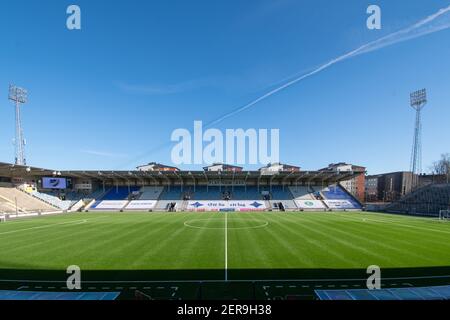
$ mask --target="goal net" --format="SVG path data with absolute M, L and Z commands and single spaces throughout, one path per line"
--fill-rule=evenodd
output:
M 440 210 L 439 215 L 439 219 L 442 220 L 450 220 L 450 210 Z

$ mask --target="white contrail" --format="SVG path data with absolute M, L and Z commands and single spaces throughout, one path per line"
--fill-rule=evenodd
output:
M 450 28 L 450 20 L 448 15 L 446 15 L 450 10 L 450 5 L 449 7 L 444 8 L 413 25 L 399 31 L 395 32 L 376 40 L 363 45 L 358 48 L 328 62 L 310 72 L 292 80 L 272 90 L 249 103 L 235 110 L 230 112 L 207 124 L 208 127 L 221 122 L 226 119 L 244 111 L 250 108 L 258 103 L 279 92 L 336 64 L 347 59 L 366 53 L 374 51 L 398 43 Z M 447 18 L 440 21 L 435 21 L 441 17 Z
M 287 82 L 263 95 L 249 103 L 226 114 L 206 124 L 205 127 L 210 127 L 246 110 L 252 107 L 258 103 L 283 90 L 330 67 L 342 61 L 359 55 L 375 51 L 394 44 L 409 40 L 446 29 L 450 28 L 450 17 L 446 14 L 450 12 L 450 5 L 408 27 L 361 46 L 358 48 L 330 61 L 315 69 L 301 76 Z M 151 152 L 155 152 L 172 144 L 168 142 L 155 147 L 152 151 L 144 153 L 135 158 L 136 161 L 147 156 Z

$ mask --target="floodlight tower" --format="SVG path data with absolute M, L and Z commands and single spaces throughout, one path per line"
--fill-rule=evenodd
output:
M 25 141 L 22 128 L 21 117 L 21 105 L 27 102 L 28 95 L 27 90 L 10 84 L 9 89 L 9 99 L 15 103 L 15 137 L 14 141 L 15 147 L 15 165 L 26 165 L 25 152 Z
M 414 176 L 419 175 L 422 171 L 422 140 L 421 142 L 422 131 L 421 112 L 427 103 L 427 93 L 426 89 L 422 89 L 411 93 L 410 98 L 410 104 L 413 109 L 416 110 L 416 117 L 414 135 L 411 159 L 410 169 Z M 417 186 L 417 179 L 413 178 L 414 186 Z

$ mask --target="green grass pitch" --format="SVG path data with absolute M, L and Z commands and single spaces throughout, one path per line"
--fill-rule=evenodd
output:
M 0 223 L 0 278 L 29 277 L 32 271 L 60 272 L 63 276 L 68 265 L 78 265 L 82 271 L 98 272 L 157 272 L 148 274 L 156 280 L 161 278 L 162 272 L 167 271 L 165 278 L 176 280 L 180 278 L 199 280 L 203 277 L 222 280 L 226 277 L 232 279 L 270 278 L 276 276 L 287 278 L 302 277 L 301 270 L 364 270 L 370 265 L 376 265 L 388 269 L 418 269 L 450 267 L 450 224 L 439 220 L 372 213 L 341 213 L 86 213 L 68 214 Z M 284 274 L 258 273 L 257 270 L 295 270 L 299 273 Z

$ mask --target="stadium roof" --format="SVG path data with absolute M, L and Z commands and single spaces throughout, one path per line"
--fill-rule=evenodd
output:
M 52 175 L 56 171 L 52 170 L 46 169 L 27 166 L 23 166 L 0 162 L 0 176 L 3 177 L 26 177 L 40 175 Z
M 342 181 L 348 180 L 362 173 L 360 172 L 334 172 L 314 171 L 284 172 L 274 172 L 266 173 L 258 171 L 227 172 L 189 171 L 170 172 L 152 171 L 136 171 L 138 170 L 126 171 L 92 170 L 70 170 L 62 171 L 26 166 L 21 166 L 5 163 L 0 163 L 0 176 L 10 178 L 33 178 L 45 176 L 56 176 L 89 179 L 94 179 L 107 182 L 120 181 L 118 182 L 135 181 L 146 181 L 156 183 L 188 183 L 192 181 L 227 180 L 244 181 L 251 180 L 261 182 L 268 182 L 276 184 L 283 184 L 307 182 L 313 182 L 336 183 Z

